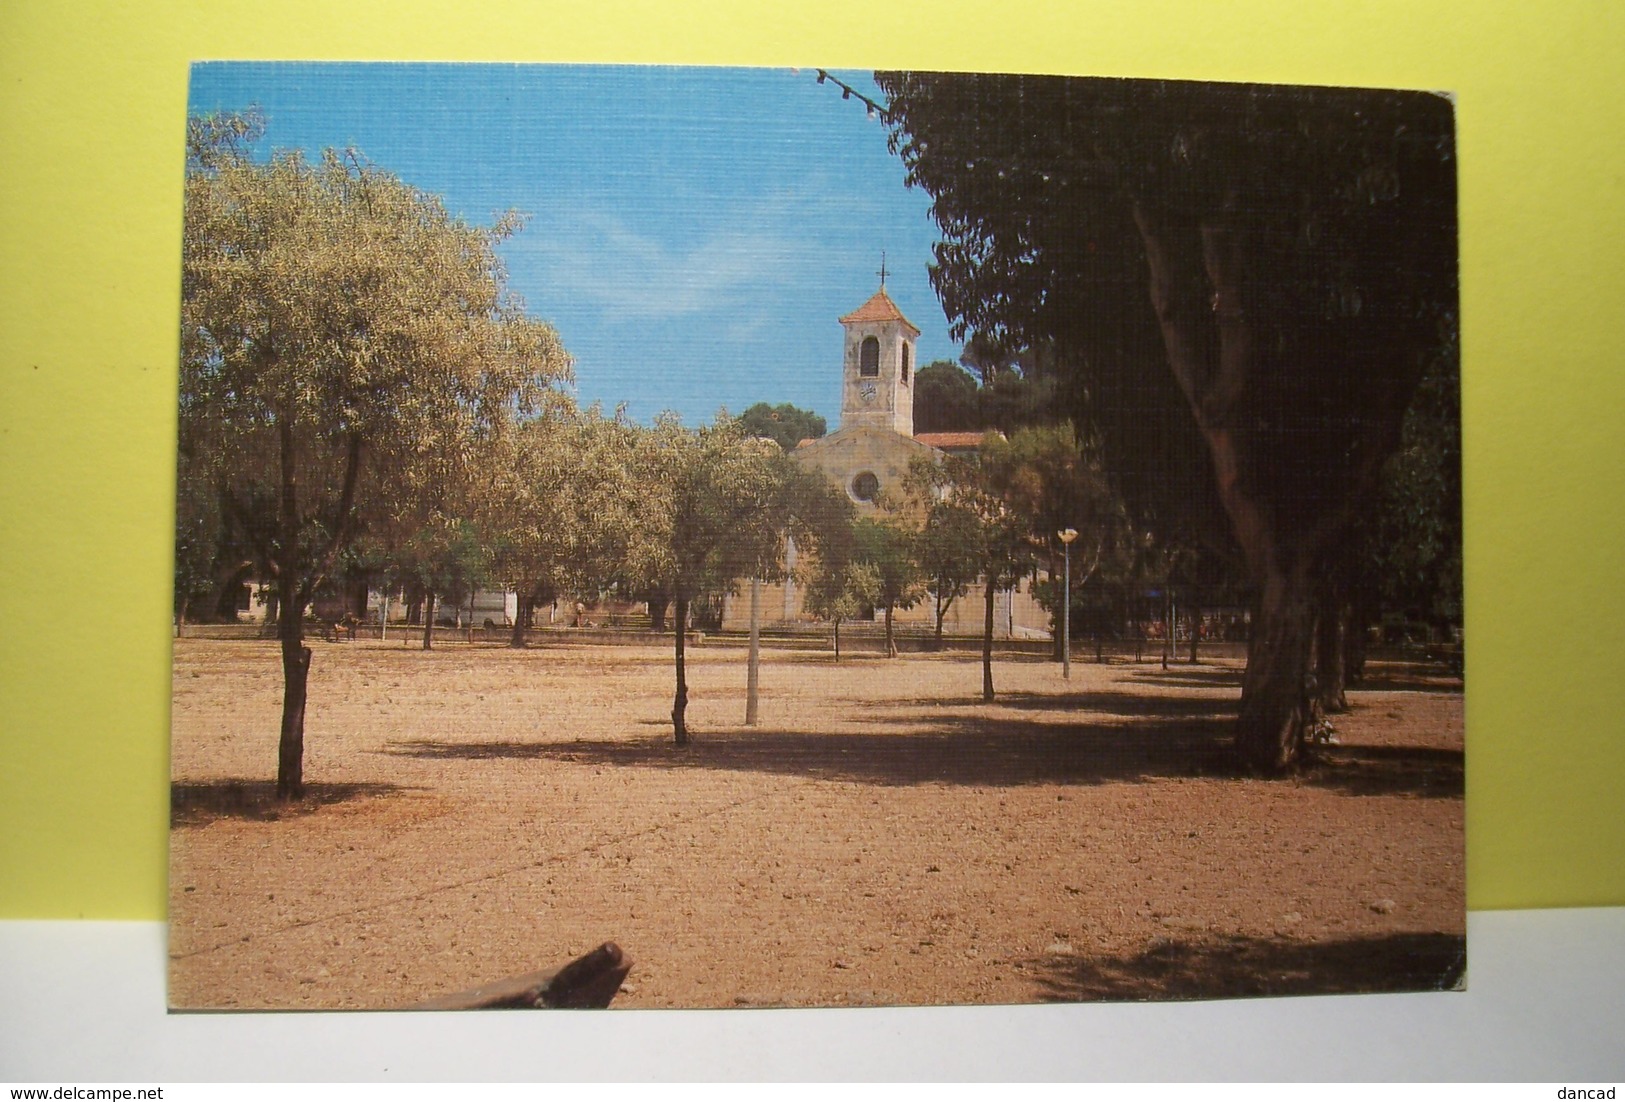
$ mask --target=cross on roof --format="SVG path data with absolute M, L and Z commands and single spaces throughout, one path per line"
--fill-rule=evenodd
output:
M 882 250 L 882 263 L 878 273 L 880 281 L 881 287 L 884 288 L 887 274 L 887 270 L 885 260 L 885 250 Z

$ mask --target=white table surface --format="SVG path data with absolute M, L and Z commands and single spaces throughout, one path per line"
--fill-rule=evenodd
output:
M 1469 971 L 1467 992 L 1175 1003 L 879 1010 L 536 1012 L 440 1014 L 359 1013 L 167 1014 L 164 1001 L 165 927 L 159 923 L 0 921 L 0 1082 L 146 1082 L 636 1080 L 1389 1080 L 1615 1082 L 1625 1078 L 1625 908 L 1471 913 L 1469 917 Z

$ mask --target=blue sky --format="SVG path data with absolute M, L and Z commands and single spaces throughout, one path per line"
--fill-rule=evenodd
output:
M 194 112 L 261 105 L 267 117 L 267 148 L 354 147 L 376 165 L 444 198 L 453 214 L 487 226 L 501 210 L 516 209 L 530 216 L 525 230 L 502 247 L 511 282 L 533 315 L 554 323 L 575 360 L 578 399 L 625 405 L 642 422 L 669 408 L 692 424 L 710 419 L 721 405 L 736 413 L 758 401 L 794 403 L 838 422 L 842 316 L 875 292 L 884 248 L 888 291 L 922 332 L 916 362 L 959 358 L 925 271 L 936 234 L 925 193 L 904 188 L 902 164 L 886 148 L 886 128 L 831 84 L 818 85 L 814 70 L 570 66 L 262 63 L 214 62 L 194 66 L 188 103 Z M 868 74 L 842 73 L 842 78 L 879 100 Z

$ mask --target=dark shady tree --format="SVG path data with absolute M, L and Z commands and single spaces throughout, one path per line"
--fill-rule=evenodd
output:
M 959 337 L 974 333 L 1001 346 L 1050 348 L 1080 420 L 1098 430 L 1116 480 L 1135 513 L 1157 526 L 1205 527 L 1205 516 L 1218 515 L 1251 580 L 1255 614 L 1235 745 L 1246 767 L 1272 773 L 1295 763 L 1317 703 L 1309 676 L 1318 618 L 1347 609 L 1332 566 L 1374 511 L 1377 484 L 1419 380 L 1437 361 L 1457 356 L 1456 189 L 1452 106 L 1445 97 L 1426 93 L 1011 76 L 882 73 L 893 149 L 902 157 L 909 183 L 929 191 L 942 233 L 931 278 Z
M 745 410 L 739 417 L 739 428 L 744 435 L 773 439 L 786 452 L 793 451 L 802 440 L 821 438 L 827 433 L 827 424 L 822 416 L 789 403 L 783 403 L 773 406 L 765 402 L 759 402 Z

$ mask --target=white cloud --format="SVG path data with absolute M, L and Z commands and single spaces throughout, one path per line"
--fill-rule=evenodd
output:
M 768 297 L 794 296 L 818 281 L 850 246 L 842 231 L 864 222 L 864 198 L 845 205 L 811 179 L 803 189 L 774 192 L 744 206 L 724 206 L 705 196 L 686 203 L 680 197 L 667 197 L 657 205 L 618 210 L 579 205 L 543 212 L 501 250 L 533 305 L 558 295 L 626 321 L 673 320 L 709 316 L 735 329 L 753 330 L 768 321 L 758 315 Z
M 792 195 L 766 198 L 745 210 L 697 209 L 685 214 L 675 205 L 641 214 L 586 210 L 536 220 L 503 249 L 512 267 L 526 283 L 536 278 L 544 287 L 568 288 L 568 295 L 618 317 L 646 322 L 712 315 L 732 327 L 757 328 L 766 320 L 751 317 L 766 292 L 793 288 L 818 260 L 819 241 L 791 236 L 795 226 L 808 226 L 807 213 Z

